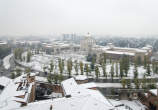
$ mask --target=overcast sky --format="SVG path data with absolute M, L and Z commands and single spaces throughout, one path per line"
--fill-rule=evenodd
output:
M 112 34 L 116 35 L 125 34 L 158 34 L 158 0 L 0 0 L 0 35 L 40 35 L 58 33 L 81 33 L 85 34 L 85 33 L 89 32 L 93 34 Z

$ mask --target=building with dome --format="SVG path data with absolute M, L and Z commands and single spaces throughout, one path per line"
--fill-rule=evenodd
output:
M 96 43 L 95 39 L 92 38 L 89 32 L 84 38 L 82 41 L 81 39 L 80 46 L 81 51 L 90 51 L 96 44 Z

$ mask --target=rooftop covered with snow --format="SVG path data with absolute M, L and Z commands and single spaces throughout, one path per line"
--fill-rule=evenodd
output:
M 157 96 L 158 95 L 157 92 L 158 94 L 157 90 L 158 89 L 151 89 L 148 91 Z
M 29 95 L 31 91 L 33 83 L 27 83 L 29 82 L 25 80 L 24 82 L 24 78 L 25 79 L 23 76 L 23 75 L 19 77 L 18 77 L 12 81 L 10 81 L 10 82 L 5 88 L 0 95 L 0 109 L 2 110 L 15 109 L 20 107 L 22 103 L 28 103 Z M 25 97 L 20 97 L 20 96 L 24 96 Z

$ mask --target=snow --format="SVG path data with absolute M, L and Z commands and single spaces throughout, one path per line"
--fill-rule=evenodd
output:
M 114 51 L 106 51 L 106 53 L 113 54 L 125 55 L 134 56 L 136 54 L 131 52 L 126 52 Z
M 13 101 L 21 102 L 26 103 L 27 103 L 28 99 L 29 93 L 26 93 L 24 97 L 25 98 L 13 97 Z
M 27 67 L 29 67 L 37 71 L 43 71 L 43 67 L 46 66 L 48 66 L 49 65 L 52 58 L 52 56 L 44 54 L 45 55 L 33 55 L 31 58 L 31 62 L 24 62 L 26 61 L 20 62 L 19 60 L 19 63 Z M 22 55 L 25 56 L 26 56 L 26 52 Z
M 18 86 L 18 84 L 16 84 L 13 82 L 11 82 L 2 92 L 0 96 L 0 109 L 3 110 L 14 109 L 12 108 L 16 109 L 14 108 L 19 108 L 21 104 L 15 101 L 13 100 L 15 99 L 14 96 L 16 96 L 17 93 L 16 90 Z
M 73 78 L 71 78 L 62 82 L 62 86 L 66 93 L 67 94 L 72 95 L 68 98 L 65 97 L 61 98 L 57 98 L 52 100 L 48 100 L 36 102 L 28 104 L 28 106 L 17 109 L 18 110 L 46 110 L 50 109 L 50 106 L 52 106 L 52 110 L 89 110 L 87 109 L 94 110 L 110 110 L 114 109 L 114 105 L 113 107 L 110 102 L 98 91 L 96 90 L 92 90 L 83 88 L 78 85 L 77 84 Z M 72 93 L 75 91 L 81 92 L 77 94 Z
M 146 97 L 148 97 L 148 93 L 144 93 Z
M 50 106 L 52 106 L 52 110 L 94 110 L 113 110 L 111 109 L 118 110 L 129 110 L 126 108 L 130 108 L 133 110 L 145 110 L 145 106 L 144 106 L 138 101 L 134 101 L 122 100 L 118 101 L 110 99 L 105 98 L 98 90 L 95 90 L 87 89 L 90 84 L 90 86 L 94 85 L 99 86 L 102 84 L 100 83 L 91 83 L 87 83 L 78 85 L 74 79 L 75 78 L 71 78 L 64 81 L 62 81 L 62 86 L 65 92 L 65 96 L 67 95 L 71 95 L 71 96 L 67 98 L 65 97 L 52 99 L 30 103 L 28 103 L 28 105 L 24 107 L 20 107 L 19 103 L 18 103 L 15 101 L 14 100 L 25 102 L 27 101 L 27 96 L 29 92 L 27 93 L 25 98 L 23 99 L 15 97 L 12 97 L 16 94 L 22 95 L 24 93 L 22 92 L 18 92 L 18 93 L 15 91 L 18 85 L 14 83 L 21 81 L 21 78 L 23 77 L 18 77 L 20 78 L 15 79 L 11 84 L 7 86 L 8 90 L 12 90 L 12 92 L 6 91 L 2 93 L 3 95 L 1 96 L 0 94 L 0 109 L 3 110 L 13 109 L 20 110 L 49 110 L 50 108 Z M 4 97 L 5 96 L 7 93 L 9 95 Z
M 62 94 L 63 93 L 58 93 L 52 92 L 51 97 L 55 98 L 59 98 L 63 97 Z
M 74 79 L 75 78 L 71 78 L 66 80 L 65 80 L 61 82 L 62 88 L 63 86 L 65 97 L 67 95 L 71 95 L 73 90 L 77 89 L 77 84 Z
M 96 88 L 97 87 L 95 83 L 93 82 L 88 83 L 80 84 L 79 86 L 86 89 L 92 88 Z
M 75 80 L 84 80 L 88 79 L 87 76 L 83 75 L 77 75 L 76 77 L 75 75 Z
M 58 59 L 61 58 L 59 59 L 64 59 L 65 65 L 66 63 L 66 61 L 70 59 L 72 59 L 73 63 L 76 59 L 78 62 L 78 64 L 81 60 L 84 64 L 87 63 L 89 64 L 90 63 L 86 61 L 86 57 L 85 55 L 81 55 L 77 53 L 66 53 L 66 52 L 61 54 L 55 55 L 48 55 L 44 53 L 40 54 L 33 55 L 31 58 L 31 61 L 30 62 L 22 61 L 24 62 L 16 61 L 20 64 L 25 66 L 26 67 L 30 67 L 30 68 L 35 70 L 38 71 L 42 71 L 43 73 L 43 68 L 46 67 L 48 67 L 49 69 L 51 61 L 53 60 L 55 67 L 56 65 L 57 74 L 59 70 L 58 65 Z M 24 52 L 23 54 L 23 58 L 25 56 L 26 58 L 27 52 Z M 66 65 L 65 66 L 66 68 Z
M 25 95 L 25 91 L 17 91 L 15 94 L 15 96 L 21 96 Z
M 31 93 L 32 85 L 33 87 L 34 83 L 30 83 L 28 88 L 27 93 Z
M 6 45 L 7 43 L 8 42 L 2 41 L 0 41 L 0 45 Z
M 0 78 L 0 85 L 6 87 L 12 80 L 11 79 L 4 76 L 3 76 L 1 77 Z
M 122 103 L 128 108 L 132 108 L 132 110 L 145 110 L 145 106 L 140 103 L 140 102 L 136 100 L 132 101 L 125 100 L 121 100 Z
M 115 49 L 119 49 L 126 50 L 139 52 L 146 53 L 148 51 L 146 50 L 135 48 L 125 48 L 119 47 L 115 47 Z
M 151 93 L 157 96 L 157 92 L 158 94 L 157 89 L 152 89 L 148 91 L 152 92 Z
M 116 110 L 127 110 L 124 105 L 121 101 L 113 100 L 114 99 L 109 99 L 109 100 L 113 106 L 116 106 L 114 107 L 118 109 Z
M 113 108 L 114 107 L 110 107 L 108 106 L 104 103 L 97 99 L 96 99 L 89 95 L 85 95 L 87 96 L 80 96 L 69 98 L 65 98 L 58 100 L 53 101 L 52 108 L 53 106 L 53 110 L 89 110 L 87 109 L 92 110 L 109 110 Z
M 5 69 L 9 69 L 10 67 L 10 58 L 14 55 L 12 54 L 11 54 L 7 56 L 3 59 L 3 65 Z
M 87 96 L 79 96 L 68 98 L 59 98 L 51 100 L 48 100 L 36 102 L 29 104 L 27 105 L 29 106 L 23 107 L 22 107 L 16 110 L 50 110 L 50 106 L 52 105 L 52 110 L 89 110 L 87 109 L 92 110 L 109 110 L 113 108 L 114 107 L 109 107 L 105 104 L 94 98 L 89 95 L 85 95 Z
M 43 68 L 46 67 L 47 67 L 46 71 L 49 72 L 49 71 L 51 60 L 53 60 L 54 66 L 54 72 L 51 73 L 57 72 L 55 73 L 60 73 L 59 70 L 58 63 L 58 59 L 60 58 L 64 60 L 64 65 L 65 65 L 63 73 L 64 76 L 67 76 L 67 60 L 72 59 L 72 61 L 73 63 L 76 59 L 78 62 L 79 63 L 81 60 L 83 63 L 84 64 L 89 64 L 91 63 L 86 61 L 86 56 L 82 54 L 72 53 L 66 53 L 66 52 L 61 54 L 55 55 L 48 55 L 44 53 L 42 54 L 33 55 L 31 59 L 31 62 L 20 62 L 19 60 L 19 63 L 25 66 L 35 70 L 38 71 L 44 71 Z M 71 75 L 77 79 L 75 80 L 82 80 L 86 79 L 86 72 L 82 73 L 85 75 L 80 75 L 81 73 L 79 65 L 78 63 L 78 73 L 79 75 L 76 76 L 76 72 L 74 66 L 74 64 L 72 68 Z M 146 73 L 146 69 L 142 66 L 138 66 L 137 68 L 138 72 L 138 78 L 143 78 Z M 128 72 L 128 76 L 125 78 L 132 79 L 133 79 L 134 75 L 134 65 L 131 64 Z M 106 67 L 107 79 L 111 79 L 111 68 L 112 64 L 108 63 L 107 62 Z M 99 78 L 104 78 L 105 80 L 105 77 L 103 77 L 103 71 L 101 66 L 99 65 L 100 74 Z M 119 79 L 119 77 L 116 77 L 116 63 L 114 63 L 114 70 L 115 74 L 114 75 L 114 79 Z M 93 70 L 92 72 L 88 74 L 91 75 L 87 77 L 96 78 L 95 73 Z M 150 76 L 146 78 L 158 77 L 158 75 L 154 74 L 152 70 L 151 71 L 151 76 Z M 118 76 L 119 74 L 119 63 L 118 65 Z
M 45 77 L 36 76 L 35 79 L 36 81 L 41 82 L 48 82 L 47 78 Z
M 79 97 L 77 96 L 83 97 L 81 96 L 87 97 L 85 96 L 90 95 L 97 100 L 98 100 L 102 103 L 106 103 L 108 107 L 109 106 L 117 106 L 115 107 L 119 110 L 124 110 L 127 108 L 130 108 L 134 110 L 145 110 L 145 108 L 139 101 L 135 101 L 121 100 L 121 102 L 119 101 L 112 101 L 107 99 L 97 90 L 86 89 L 86 87 L 84 88 L 83 86 L 77 85 L 78 84 L 74 82 L 76 81 L 72 78 L 67 80 L 66 79 L 63 83 L 62 81 L 63 87 L 63 89 L 66 91 L 67 95 L 71 95 L 71 97 Z M 112 83 L 106 84 L 108 83 L 95 83 L 97 87 L 112 87 L 116 86 L 117 87 L 121 87 L 123 86 L 119 83 L 114 84 Z M 89 101 L 93 101 L 91 100 L 93 99 L 89 100 Z M 125 106 L 122 105 L 123 103 Z M 76 107 L 74 110 L 77 109 Z M 119 106 L 119 105 L 121 105 L 123 106 Z M 118 105 L 119 107 L 117 107 Z M 124 107 L 126 106 L 126 108 Z
M 26 87 L 24 88 L 25 85 L 21 85 L 23 86 L 23 89 L 21 90 L 18 89 L 20 83 L 17 82 L 23 82 L 24 78 L 23 79 L 23 75 L 22 75 L 18 77 L 9 83 L 5 88 L 0 95 L 0 110 L 7 110 L 19 108 L 21 105 L 22 104 L 16 101 L 19 101 L 26 102 L 26 104 L 29 96 L 31 84 L 29 84 L 29 88 Z M 22 95 L 25 94 L 25 98 L 20 98 L 14 96 L 21 95 Z
M 15 110 L 50 110 L 50 105 L 52 104 L 52 100 L 45 100 L 43 101 L 42 101 L 30 103 L 26 106 L 25 107 L 21 107 Z
M 138 78 L 143 78 L 145 74 L 147 74 L 146 70 L 147 71 L 143 66 L 139 66 L 137 67 L 138 73 Z M 130 67 L 128 71 L 128 76 L 125 78 L 132 79 L 134 78 L 134 65 L 130 65 Z M 106 72 L 108 76 L 107 79 L 111 79 L 111 73 L 110 75 L 111 67 L 112 65 L 108 63 L 106 65 Z M 158 75 L 153 73 L 152 69 L 151 72 L 151 76 L 147 76 L 146 78 L 153 78 L 158 77 Z M 102 67 L 99 67 L 100 72 L 100 76 L 103 76 Z M 116 67 L 116 63 L 114 63 L 114 71 Z M 113 79 L 119 79 L 119 77 L 115 77 L 115 75 Z M 119 73 L 119 63 L 118 65 L 118 75 Z M 105 77 L 101 77 L 104 78 L 105 80 Z M 117 73 L 113 74 L 116 75 L 116 74 Z M 94 75 L 95 77 L 95 72 Z
M 113 107 L 114 105 L 115 107 L 123 104 L 121 101 L 113 100 L 114 99 L 110 99 L 108 100 L 112 103 Z
M 145 110 L 145 106 L 140 103 L 140 102 L 136 100 L 132 101 L 124 100 L 117 100 L 109 99 L 113 106 L 114 106 L 118 109 L 116 110 L 129 110 L 130 107 L 130 110 Z
M 122 88 L 122 84 L 120 83 L 95 83 L 96 86 L 100 88 L 112 88 L 110 87 L 117 88 Z
M 75 78 L 71 78 L 66 80 L 62 82 L 61 82 L 64 92 L 64 94 L 65 96 L 70 95 L 72 97 L 81 96 L 79 97 L 83 96 L 86 97 L 84 96 L 90 95 L 91 97 L 96 99 L 97 100 L 98 100 L 103 103 L 106 104 L 107 107 L 113 108 L 113 106 L 109 103 L 108 99 L 107 99 L 97 90 L 86 89 L 83 87 L 77 84 L 75 80 L 73 79 Z

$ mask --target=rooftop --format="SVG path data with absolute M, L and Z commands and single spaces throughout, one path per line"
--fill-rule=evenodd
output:
M 9 83 L 8 84 L 2 92 L 0 96 L 0 109 L 2 110 L 15 109 L 20 107 L 22 103 L 28 103 L 29 95 L 29 94 L 31 91 L 33 83 L 28 83 L 24 77 L 23 75 L 19 77 L 18 77 Z M 22 96 L 24 97 L 19 97 Z
M 77 84 L 75 80 L 73 79 L 75 78 L 72 78 L 68 79 L 62 82 L 62 86 L 64 90 L 64 94 L 65 96 L 70 95 L 71 97 L 72 98 L 83 97 L 83 100 L 86 100 L 93 99 L 88 102 L 91 104 L 84 105 L 88 107 L 88 105 L 90 109 L 92 110 L 96 110 L 97 109 L 90 108 L 90 106 L 94 107 L 92 106 L 94 105 L 90 105 L 94 103 L 94 99 L 96 102 L 98 106 L 99 103 L 97 103 L 98 102 L 102 102 L 99 104 L 102 104 L 99 106 L 105 106 L 104 109 L 102 108 L 98 109 L 100 110 L 104 110 L 106 107 L 107 109 L 107 110 L 111 108 L 114 108 L 108 100 L 108 99 L 105 98 L 98 90 L 94 90 L 88 89 L 85 87 Z M 77 110 L 75 109 L 69 109 L 72 110 Z M 80 109 L 83 110 L 87 110 L 85 109 Z M 85 102 L 83 101 L 79 103 Z M 93 83 L 88 84 L 90 85 Z M 84 98 L 87 97 L 87 99 Z
M 157 89 L 152 89 L 148 91 L 155 95 L 157 96 Z

